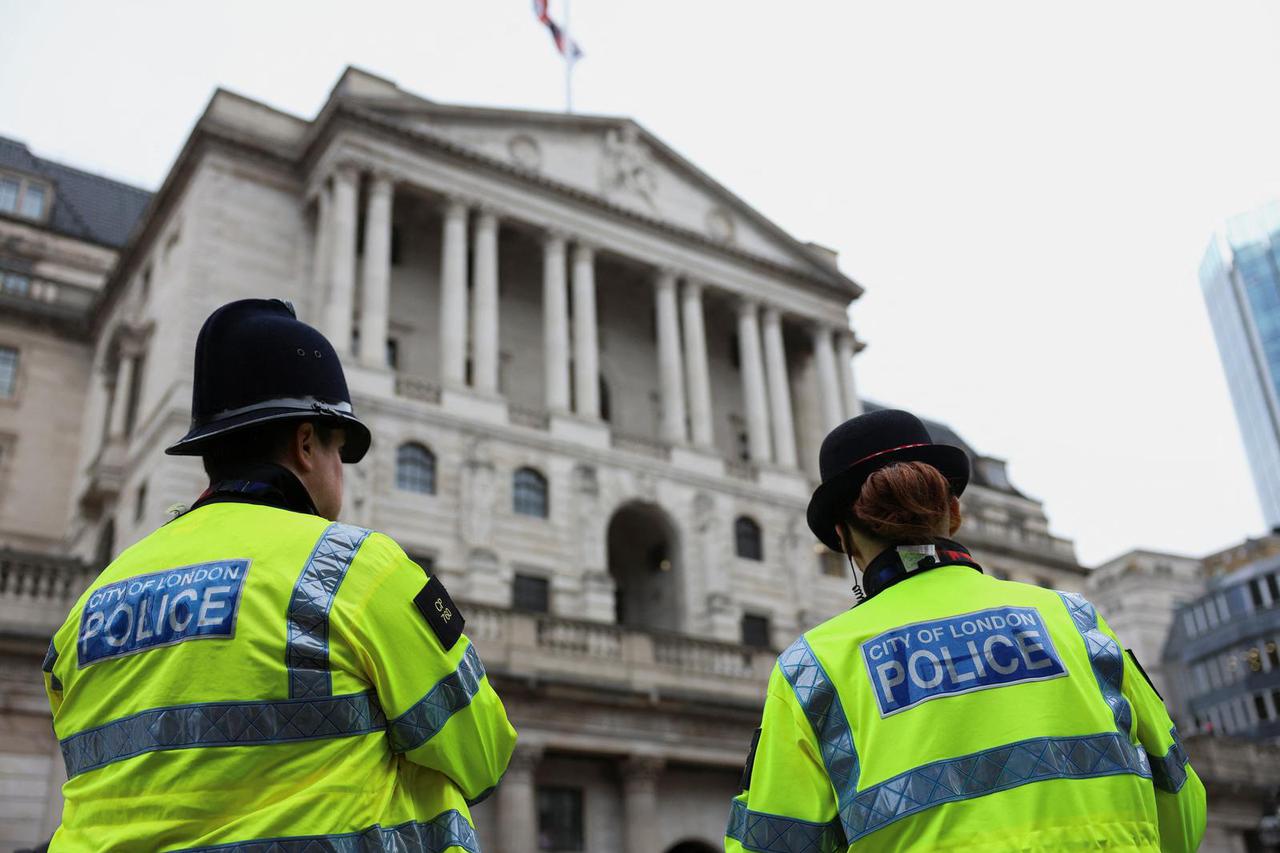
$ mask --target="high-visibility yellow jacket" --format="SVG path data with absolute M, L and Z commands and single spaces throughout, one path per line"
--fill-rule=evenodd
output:
M 241 503 L 215 503 L 188 512 L 127 550 L 88 588 L 55 636 L 44 665 L 55 730 L 68 768 L 63 821 L 53 840 L 52 851 L 217 850 L 221 851 L 370 850 L 477 852 L 468 806 L 497 785 L 513 749 L 516 735 L 473 647 L 465 636 L 451 638 L 457 613 L 442 590 L 388 536 L 286 509 Z
M 1090 603 L 1078 595 L 993 579 L 963 565 L 946 565 L 910 578 L 806 633 L 780 656 L 769 683 L 760 733 L 741 793 L 732 803 L 726 841 L 727 853 L 932 850 L 1029 851 L 1036 850 L 1195 851 L 1205 826 L 1205 794 L 1160 699 Z

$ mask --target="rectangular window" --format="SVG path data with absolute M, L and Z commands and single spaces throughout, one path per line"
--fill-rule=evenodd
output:
M 1272 670 L 1280 668 L 1280 648 L 1275 640 L 1266 642 L 1264 647 L 1266 658 L 1269 663 Z
M 145 357 L 141 356 L 132 359 L 129 394 L 127 402 L 125 431 L 125 435 L 132 435 L 136 422 L 142 393 L 141 384 L 145 363 Z
M 1223 622 L 1227 622 L 1230 618 L 1229 607 L 1225 595 L 1222 594 L 1218 595 L 1216 600 L 1220 618 Z
M 513 610 L 534 613 L 549 613 L 549 582 L 546 578 L 517 574 L 514 579 L 513 586 Z
M 23 273 L 9 272 L 0 273 L 0 286 L 6 294 L 23 297 L 30 295 L 31 285 L 31 278 Z
M 1262 588 L 1262 582 L 1260 578 L 1255 578 L 1249 582 L 1250 596 L 1255 609 L 1260 609 L 1263 607 Z
M 1266 721 L 1270 719 L 1264 694 L 1258 694 L 1254 695 L 1255 710 L 1259 721 Z
M 849 571 L 845 556 L 843 554 L 834 552 L 822 546 L 818 546 L 821 571 L 823 575 L 839 578 L 845 577 Z
M 14 397 L 16 391 L 19 353 L 17 349 L 6 347 L 0 347 L 0 399 L 9 399 Z
M 22 198 L 20 213 L 25 217 L 33 219 L 42 219 L 44 215 L 46 192 L 43 187 L 27 182 Z
M 564 787 L 539 787 L 537 791 L 538 831 L 538 849 L 544 851 L 584 851 L 583 793 L 581 789 Z
M 744 614 L 741 625 L 742 633 L 742 643 L 747 646 L 760 649 L 771 649 L 770 626 L 770 619 L 766 616 L 755 614 Z
M 1193 614 L 1191 609 L 1187 609 L 1182 613 L 1183 627 L 1184 631 L 1188 638 L 1192 638 L 1196 636 Z
M 8 213 L 15 213 L 17 210 L 20 187 L 20 183 L 16 179 L 0 176 L 0 211 Z
M 1277 574 L 1271 574 L 1266 577 L 1267 588 L 1270 593 L 1271 601 L 1273 606 L 1280 602 L 1280 583 L 1277 578 Z
M 386 351 L 385 356 L 387 366 L 393 370 L 399 369 L 399 353 L 398 340 L 394 338 L 388 338 L 386 342 Z

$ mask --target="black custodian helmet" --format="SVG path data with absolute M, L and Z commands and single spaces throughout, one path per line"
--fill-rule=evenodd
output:
M 366 454 L 371 442 L 370 431 L 354 414 L 342 366 L 335 349 L 319 331 L 298 320 L 291 304 L 278 299 L 247 299 L 229 303 L 214 311 L 204 323 L 196 341 L 191 426 L 187 435 L 165 450 L 168 455 L 202 456 L 217 439 L 240 430 L 282 420 L 319 420 L 346 429 L 341 461 L 355 464 Z

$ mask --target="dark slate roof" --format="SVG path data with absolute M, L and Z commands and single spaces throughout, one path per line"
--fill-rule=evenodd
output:
M 969 456 L 971 471 L 971 482 L 994 490 L 1021 497 L 1026 496 L 1013 486 L 1003 474 L 1003 463 L 997 460 L 995 466 L 983 463 L 984 457 L 978 453 L 957 433 L 948 425 L 926 418 L 921 418 L 935 443 L 951 445 L 961 448 Z M 864 400 L 864 410 L 869 411 L 883 410 L 891 407 Z
M 0 136 L 0 168 L 41 177 L 54 185 L 54 204 L 47 227 L 56 233 L 117 248 L 125 244 L 151 198 L 151 192 L 35 156 L 24 143 Z

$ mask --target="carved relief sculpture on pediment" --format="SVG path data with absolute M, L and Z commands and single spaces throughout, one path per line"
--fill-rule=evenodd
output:
M 657 189 L 657 173 L 650 150 L 641 142 L 636 126 L 629 123 L 607 131 L 603 143 L 603 155 L 601 161 L 601 190 L 605 196 L 617 201 L 640 200 L 649 212 L 656 215 L 658 211 L 654 196 Z
M 542 164 L 542 152 L 537 140 L 528 134 L 515 134 L 508 142 L 508 151 L 513 162 L 518 166 L 531 171 L 540 171 Z

